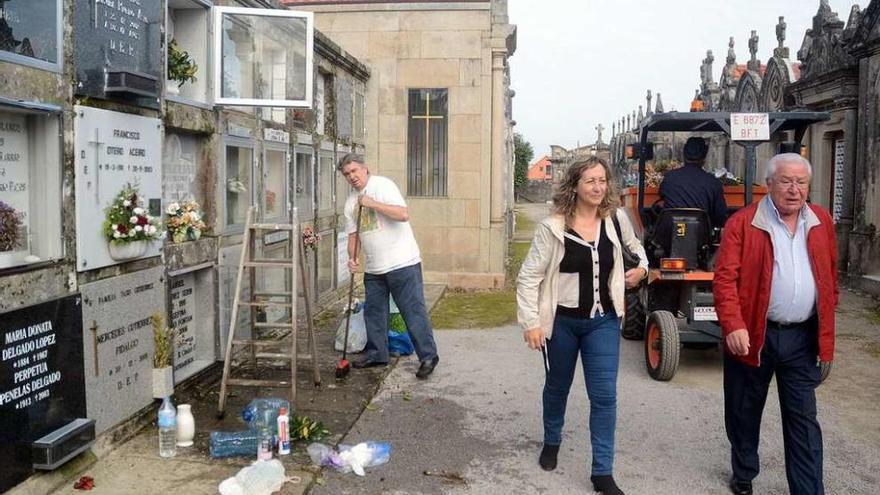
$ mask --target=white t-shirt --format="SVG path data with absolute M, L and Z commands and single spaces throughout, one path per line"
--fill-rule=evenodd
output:
M 421 263 L 420 252 L 409 222 L 396 221 L 369 208 L 363 208 L 360 233 L 361 249 L 364 255 L 364 272 L 372 274 L 383 274 L 393 270 Z M 356 233 L 357 205 L 358 196 L 362 193 L 379 202 L 390 205 L 407 207 L 397 186 L 390 179 L 375 175 L 370 175 L 365 188 L 362 192 L 355 191 L 348 198 L 345 205 L 346 233 L 350 235 Z

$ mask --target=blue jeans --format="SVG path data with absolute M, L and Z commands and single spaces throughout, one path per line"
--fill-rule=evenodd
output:
M 742 481 L 750 481 L 758 475 L 760 466 L 758 451 L 761 421 L 771 379 L 775 373 L 781 410 L 786 474 L 791 493 L 801 495 L 824 495 L 822 431 L 818 422 L 815 389 L 820 383 L 820 369 L 816 363 L 817 345 L 816 322 L 812 320 L 795 329 L 781 330 L 767 329 L 760 366 L 754 367 L 743 363 L 724 353 L 724 404 L 726 432 L 731 445 L 731 458 L 734 477 Z
M 614 441 L 616 422 L 616 385 L 619 361 L 619 319 L 613 310 L 604 315 L 589 319 L 576 318 L 557 314 L 555 318 L 552 337 L 547 343 L 549 368 L 543 392 L 544 443 L 548 445 L 560 445 L 567 401 L 579 353 L 581 357 L 588 398 L 590 403 L 589 425 L 592 454 L 592 476 L 609 475 L 613 472 Z
M 437 356 L 437 350 L 430 319 L 425 305 L 421 267 L 420 263 L 390 271 L 380 275 L 365 273 L 364 278 L 366 303 L 364 316 L 367 334 L 367 343 L 365 349 L 365 359 L 381 362 L 389 362 L 388 340 L 389 318 L 389 294 L 393 297 L 403 318 L 420 361 L 430 360 Z

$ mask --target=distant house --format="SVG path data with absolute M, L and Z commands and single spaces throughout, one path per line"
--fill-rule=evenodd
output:
M 552 164 L 548 156 L 545 155 L 529 166 L 527 174 L 527 179 L 530 181 L 552 181 Z

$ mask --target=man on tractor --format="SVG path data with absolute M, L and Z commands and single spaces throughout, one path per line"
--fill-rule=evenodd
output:
M 683 154 L 685 163 L 683 167 L 666 173 L 664 180 L 660 183 L 659 192 L 664 208 L 697 208 L 706 211 L 714 228 L 722 228 L 727 216 L 727 210 L 722 183 L 714 176 L 702 169 L 708 152 L 708 146 L 703 138 L 691 137 L 687 141 L 684 147 Z

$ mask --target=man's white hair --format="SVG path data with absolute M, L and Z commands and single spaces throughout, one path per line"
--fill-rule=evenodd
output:
M 765 180 L 768 181 L 772 178 L 780 164 L 785 163 L 794 163 L 804 165 L 807 169 L 809 175 L 812 176 L 812 167 L 809 161 L 797 153 L 782 153 L 774 156 L 767 162 Z

